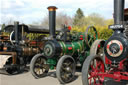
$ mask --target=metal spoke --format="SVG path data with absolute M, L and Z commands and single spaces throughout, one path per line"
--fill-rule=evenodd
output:
M 60 71 L 61 79 L 65 82 L 71 81 L 74 75 L 74 71 L 73 73 L 74 69 L 74 65 L 75 67 L 73 60 L 69 58 L 65 59 L 62 63 L 61 70 Z
M 101 80 L 102 77 L 96 77 L 99 75 L 94 75 L 98 73 L 96 72 L 104 72 L 103 68 L 104 70 L 103 62 L 99 59 L 95 59 L 97 58 L 93 59 L 93 61 L 91 61 L 90 65 L 90 69 L 88 71 L 88 79 L 89 85 L 92 85 L 93 82 L 93 84 L 94 85 L 102 85 L 103 83 Z M 93 81 L 92 80 L 93 78 Z

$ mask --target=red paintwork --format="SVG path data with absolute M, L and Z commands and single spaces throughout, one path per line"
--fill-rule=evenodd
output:
M 111 64 L 111 62 L 105 55 L 105 63 L 107 64 Z
M 128 72 L 125 72 L 123 71 L 124 67 L 124 61 L 127 59 L 125 59 L 120 62 L 119 63 L 117 68 L 111 68 L 111 67 L 110 65 L 111 70 L 107 70 L 107 71 L 103 73 L 101 73 L 97 72 L 99 73 L 94 73 L 97 74 L 97 76 L 107 77 L 112 78 L 116 81 L 120 82 L 120 80 L 128 80 Z M 111 65 L 111 61 L 106 57 L 105 58 L 105 64 L 107 64 Z
M 96 59 L 92 61 L 96 63 L 95 64 L 93 63 L 90 64 L 90 68 L 89 72 L 88 72 L 90 76 L 88 76 L 89 84 L 90 85 L 92 85 L 91 81 L 92 82 L 93 79 L 94 83 L 93 85 L 102 85 L 104 80 L 104 77 L 102 76 L 98 77 L 98 73 L 101 72 L 99 73 L 104 73 L 105 71 L 104 67 L 104 63 L 100 60 L 99 59 Z M 98 82 L 98 83 L 97 84 L 97 82 Z
M 83 35 L 80 35 L 80 38 L 78 39 L 83 40 Z
M 83 35 L 80 35 L 80 37 L 83 37 Z
M 120 46 L 120 50 L 123 50 L 123 46 L 121 44 Z
M 96 39 L 96 35 L 93 35 L 94 39 Z
M 68 47 L 68 50 L 72 50 L 72 47 Z
M 83 38 L 78 38 L 81 40 L 83 40 Z
M 98 47 L 99 48 L 102 46 L 99 44 Z
M 128 75 L 126 76 L 120 74 L 124 74 L 124 72 L 117 71 L 113 73 L 106 73 L 108 72 L 102 73 L 97 73 L 97 76 L 99 76 L 111 78 L 115 80 L 116 81 L 120 82 L 120 80 L 128 80 Z M 126 73 L 127 75 L 128 73 L 128 72 Z
M 35 41 L 33 41 L 29 43 L 35 44 L 38 42 Z
M 94 81 L 94 85 L 103 85 L 102 81 L 103 82 L 105 77 L 111 78 L 118 82 L 120 82 L 122 80 L 128 80 L 128 72 L 125 72 L 124 69 L 124 62 L 127 58 L 119 62 L 117 69 L 116 67 L 112 68 L 114 67 L 111 67 L 111 62 L 113 61 L 109 60 L 105 55 L 105 62 L 106 66 L 108 63 L 110 65 L 110 69 L 105 71 L 105 68 L 103 62 L 97 59 L 96 59 L 95 63 L 96 62 L 95 66 L 94 64 L 90 64 L 90 68 L 91 68 L 89 72 L 88 72 L 90 76 L 89 78 L 88 76 L 89 84 L 90 85 L 92 84 L 90 83 L 93 79 Z M 96 83 L 95 80 L 97 77 L 101 79 L 97 80 L 101 82 L 101 83 Z
M 71 26 L 68 26 L 68 30 L 71 30 L 72 29 Z
M 109 46 L 111 45 L 107 45 L 107 49 L 109 49 Z

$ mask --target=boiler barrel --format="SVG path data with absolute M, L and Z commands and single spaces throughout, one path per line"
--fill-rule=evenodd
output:
M 39 49 L 38 48 L 34 48 L 26 47 L 27 48 L 23 48 L 23 55 L 26 56 L 32 56 L 38 53 L 39 53 Z

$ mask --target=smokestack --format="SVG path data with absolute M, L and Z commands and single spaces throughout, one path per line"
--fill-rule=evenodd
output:
M 122 24 L 123 24 L 124 18 L 124 0 L 114 0 L 114 24 L 118 25 L 119 23 L 119 25 Z
M 14 27 L 15 39 L 16 44 L 20 43 L 19 42 L 19 38 L 18 40 L 19 34 L 19 30 L 18 25 L 19 27 L 19 22 L 14 22 Z
M 50 6 L 48 7 L 49 13 L 49 29 L 50 35 L 53 39 L 54 38 L 56 37 L 55 33 L 56 21 L 56 9 L 58 9 L 54 6 Z

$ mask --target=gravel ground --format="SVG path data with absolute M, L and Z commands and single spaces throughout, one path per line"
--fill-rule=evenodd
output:
M 51 72 L 48 74 L 50 75 L 44 78 L 39 79 L 35 79 L 31 74 L 30 72 L 25 72 L 21 74 L 14 75 L 10 75 L 0 74 L 0 85 L 61 85 L 55 76 L 55 71 Z M 65 85 L 82 85 L 81 77 L 81 73 L 79 72 L 75 74 L 77 74 L 77 75 L 76 79 L 72 82 L 68 84 Z
M 56 77 L 55 76 L 55 71 L 51 72 L 48 74 L 50 75 L 44 78 L 39 79 L 35 79 L 31 74 L 30 72 L 25 72 L 20 74 L 14 75 L 10 75 L 0 74 L 0 85 L 61 85 L 58 81 Z M 77 72 L 76 75 L 76 77 L 73 82 L 72 82 L 68 84 L 65 85 L 82 85 L 81 76 L 81 72 Z M 123 82 L 119 83 L 120 82 L 116 83 L 114 81 L 110 80 L 106 80 L 106 81 L 105 85 L 127 85 L 127 84 Z

